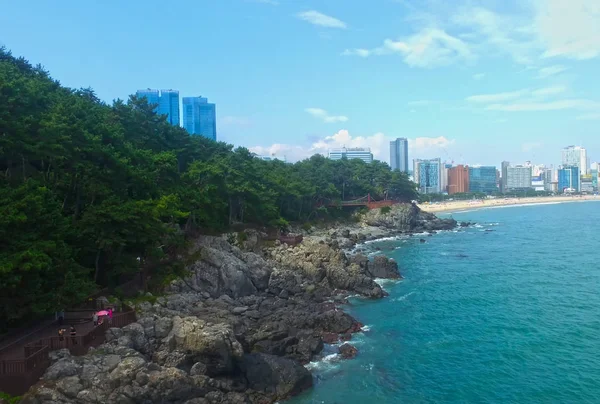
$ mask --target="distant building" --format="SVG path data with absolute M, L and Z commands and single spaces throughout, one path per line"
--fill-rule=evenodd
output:
M 256 158 L 258 158 L 264 161 L 270 161 L 279 160 L 285 162 L 287 162 L 286 158 L 284 155 L 283 159 L 278 158 L 275 154 L 270 154 L 272 155 L 256 155 Z
M 579 192 L 580 188 L 580 179 L 579 168 L 576 166 L 564 166 L 558 170 L 558 192 L 560 193 Z
M 532 187 L 532 171 L 531 167 L 522 166 L 521 164 L 516 166 L 510 166 L 506 168 L 507 171 L 506 188 L 505 192 L 511 190 L 528 189 Z
M 163 115 L 167 115 L 167 121 L 171 124 L 175 126 L 180 126 L 180 119 L 179 96 L 179 91 L 175 90 L 161 90 L 158 110 L 159 114 Z
M 593 191 L 596 192 L 598 191 L 598 180 L 599 172 L 597 168 L 593 169 L 590 170 L 590 171 L 592 178 L 592 183 Z
M 448 194 L 465 193 L 469 192 L 469 169 L 467 166 L 459 165 L 448 170 Z
M 591 174 L 586 174 L 588 175 L 582 175 L 580 178 L 580 192 L 590 194 L 594 192 L 593 179 Z
M 534 190 L 540 192 L 545 190 L 545 184 L 544 175 L 539 174 L 541 175 L 533 176 L 532 175 L 531 187 Z
M 395 140 L 390 142 L 390 166 L 392 170 L 398 170 L 402 172 L 408 172 L 408 140 L 405 138 L 398 138 Z
M 328 158 L 332 160 L 340 160 L 344 158 L 349 159 L 358 159 L 362 160 L 366 163 L 372 163 L 373 159 L 373 155 L 370 148 L 340 148 L 338 149 L 330 149 L 328 153 Z
M 508 161 L 503 161 L 501 164 L 501 173 L 500 192 L 503 192 L 502 193 L 506 192 L 507 188 L 508 166 L 509 168 L 510 164 Z
M 495 193 L 498 191 L 496 179 L 496 166 L 477 166 L 475 167 L 469 167 L 469 190 L 473 193 L 483 193 L 490 194 Z
M 562 165 L 566 167 L 575 166 L 579 168 L 581 174 L 584 175 L 588 173 L 588 164 L 587 153 L 586 149 L 580 146 L 569 146 L 562 149 Z
M 215 141 L 217 140 L 216 117 L 216 104 L 208 102 L 207 98 L 201 97 L 183 97 L 183 127 L 192 135 L 200 135 Z
M 452 169 L 452 164 L 446 163 L 442 163 L 441 170 L 441 181 L 440 179 L 441 187 L 441 192 L 443 193 L 447 193 L 448 191 L 449 170 L 451 167 Z
M 160 98 L 160 94 L 159 90 L 152 89 L 148 88 L 148 89 L 136 91 L 136 96 L 139 98 L 146 98 L 149 105 L 156 105 L 156 112 L 158 112 L 158 107 Z
M 442 192 L 441 185 L 442 165 L 440 157 L 435 159 L 417 159 L 413 160 L 413 177 L 419 188 L 419 192 L 425 194 L 440 193 Z
M 162 115 L 166 115 L 166 121 L 175 126 L 180 126 L 179 97 L 179 92 L 176 90 L 161 90 L 161 91 L 154 89 L 137 90 L 135 95 L 139 98 L 146 98 L 149 105 L 155 105 L 155 113 Z
M 554 181 L 553 169 L 545 169 L 544 174 L 544 189 L 549 192 L 553 192 L 553 188 L 552 185 Z

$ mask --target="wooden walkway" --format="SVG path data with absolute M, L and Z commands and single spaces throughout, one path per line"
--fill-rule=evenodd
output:
M 0 352 L 0 391 L 14 395 L 20 395 L 26 392 L 31 386 L 37 382 L 49 365 L 49 352 L 55 350 L 66 348 L 74 355 L 84 355 L 90 347 L 99 345 L 103 342 L 106 331 L 112 327 L 120 328 L 136 321 L 135 311 L 130 310 L 114 313 L 112 321 L 105 320 L 101 325 L 94 326 L 91 320 L 81 323 L 74 323 L 78 335 L 74 337 L 69 336 L 70 324 L 65 324 L 59 327 L 56 323 L 5 348 Z M 61 339 L 58 335 L 58 328 L 66 328 L 66 335 Z

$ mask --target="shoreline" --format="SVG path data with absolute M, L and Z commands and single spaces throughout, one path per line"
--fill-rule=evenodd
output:
M 306 230 L 302 242 L 294 246 L 284 244 L 262 245 L 259 231 L 246 231 L 246 241 L 231 243 L 228 236 L 198 236 L 192 249 L 203 252 L 201 257 L 189 266 L 190 276 L 175 280 L 157 296 L 147 295 L 128 303 L 136 309 L 137 321 L 123 328 L 112 328 L 107 332 L 105 342 L 82 356 L 73 356 L 67 351 L 53 351 L 50 365 L 41 381 L 25 395 L 24 402 L 37 403 L 50 396 L 64 403 L 82 402 L 88 396 L 98 397 L 97 401 L 117 402 L 130 396 L 133 387 L 136 398 L 192 404 L 194 398 L 203 397 L 216 402 L 245 402 L 257 404 L 280 402 L 315 386 L 312 368 L 324 360 L 352 360 L 359 351 L 353 344 L 353 335 L 367 330 L 364 325 L 345 310 L 352 297 L 359 296 L 367 300 L 377 300 L 389 295 L 381 285 L 388 280 L 402 280 L 397 262 L 383 255 L 368 257 L 364 250 L 351 253 L 346 250 L 383 237 L 437 232 L 458 226 L 454 219 L 443 219 L 417 209 L 415 205 L 405 204 L 385 213 L 375 209 L 360 222 Z M 117 373 L 121 375 L 111 391 L 99 390 L 93 381 L 97 378 L 110 378 Z M 94 376 L 82 369 L 97 365 L 100 357 L 103 364 Z M 62 388 L 67 383 L 76 384 L 78 392 Z M 178 386 L 186 386 L 186 393 L 182 396 Z M 286 378 L 278 378 L 279 373 L 287 374 Z
M 430 213 L 447 213 L 460 212 L 470 210 L 499 207 L 537 205 L 567 203 L 593 201 L 600 201 L 600 195 L 591 195 L 587 196 L 574 196 L 552 197 L 507 198 L 505 199 L 491 199 L 472 201 L 453 201 L 430 204 L 424 204 L 418 205 L 421 210 Z

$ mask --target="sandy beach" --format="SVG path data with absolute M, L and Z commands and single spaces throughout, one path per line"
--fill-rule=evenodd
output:
M 418 205 L 422 210 L 433 213 L 442 212 L 452 212 L 475 209 L 500 206 L 557 203 L 579 202 L 593 200 L 600 201 L 600 196 L 592 195 L 584 196 L 561 196 L 541 197 L 494 199 L 476 200 L 460 201 L 450 201 Z

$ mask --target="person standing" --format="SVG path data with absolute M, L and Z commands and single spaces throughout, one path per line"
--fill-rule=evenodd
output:
M 108 320 L 110 326 L 112 323 L 113 314 L 113 310 L 111 306 L 108 310 Z
M 71 326 L 70 329 L 70 334 L 72 342 L 73 345 L 77 345 L 77 341 L 76 336 L 77 338 L 77 333 L 75 328 L 72 324 Z
M 94 312 L 93 316 L 92 317 L 93 322 L 94 326 L 97 326 L 98 324 L 98 316 L 97 312 Z

